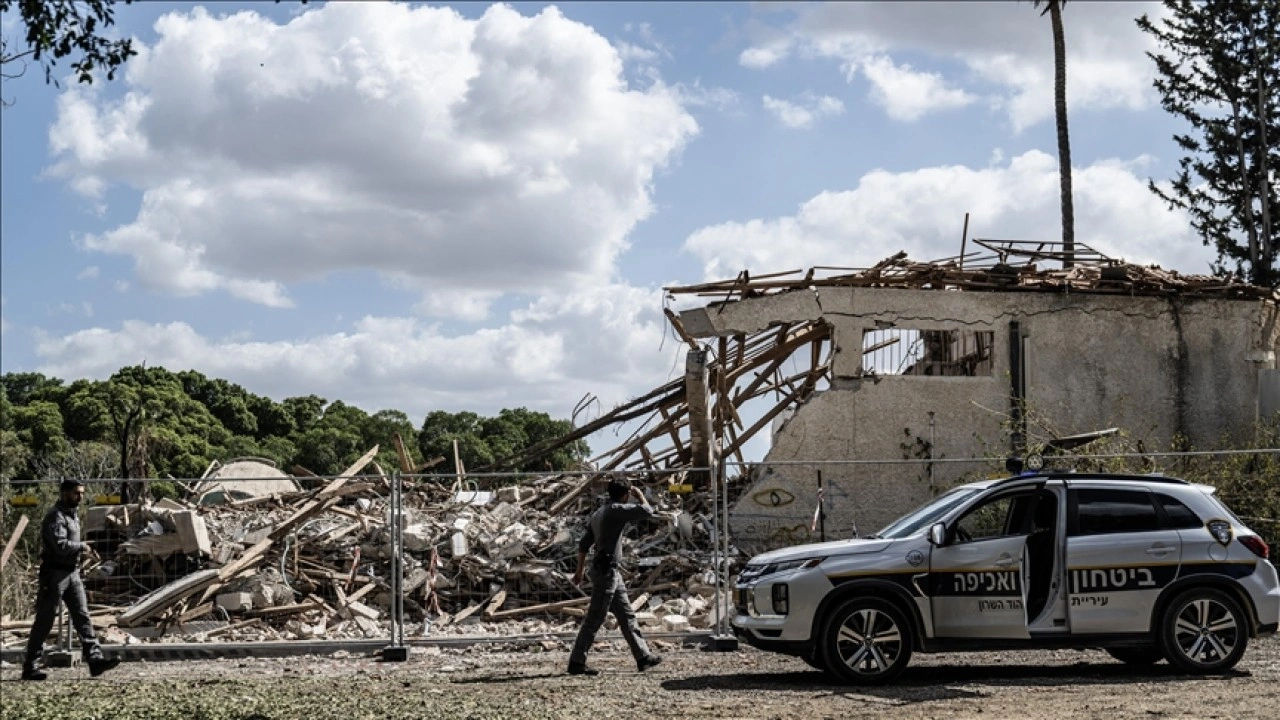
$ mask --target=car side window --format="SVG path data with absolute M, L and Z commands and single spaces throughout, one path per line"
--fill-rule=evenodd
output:
M 1014 495 L 1008 495 L 983 502 L 971 509 L 955 523 L 955 538 L 962 543 L 1019 534 L 1016 530 L 1017 525 L 1011 522 L 1010 517 L 1017 499 L 1022 496 Z
M 1170 496 L 1157 493 L 1156 498 L 1163 509 L 1166 521 L 1165 527 L 1172 529 L 1195 529 L 1203 526 L 1204 522 L 1192 510 L 1179 500 Z
M 1077 524 L 1076 536 L 1155 531 L 1161 529 L 1159 519 L 1150 492 L 1135 490 L 1082 489 L 1076 490 Z

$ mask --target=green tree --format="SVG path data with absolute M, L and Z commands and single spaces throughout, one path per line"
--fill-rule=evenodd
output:
M 232 435 L 205 406 L 187 395 L 178 377 L 165 369 L 134 366 L 121 369 L 103 385 L 99 393 L 110 418 L 113 442 L 120 454 L 121 478 L 162 477 L 168 473 L 180 478 L 198 477 L 218 449 L 226 444 Z M 126 495 L 133 486 L 126 486 Z
M 1074 265 L 1074 217 L 1071 160 L 1066 95 L 1066 61 L 1065 36 L 1062 20 L 1062 8 L 1067 0 L 1033 0 L 1033 7 L 1042 8 L 1041 15 L 1050 15 L 1054 47 L 1054 75 L 1055 111 L 1060 179 L 1061 226 L 1064 255 L 1063 268 Z
M 211 379 L 194 370 L 177 373 L 184 391 L 188 396 L 204 405 L 228 430 L 237 435 L 256 436 L 258 431 L 258 418 L 250 409 L 250 395 L 240 386 L 221 379 Z
M 35 456 L 60 452 L 66 449 L 67 442 L 63 429 L 63 421 L 61 413 L 56 403 L 41 400 L 14 409 L 13 423 L 18 436 L 32 451 Z
M 1156 40 L 1161 52 L 1148 53 L 1158 71 L 1154 83 L 1166 111 L 1190 124 L 1189 132 L 1173 136 L 1185 155 L 1179 162 L 1179 170 L 1167 190 L 1149 180 L 1149 188 L 1171 207 L 1186 211 L 1205 245 L 1214 247 L 1219 255 L 1213 269 L 1219 275 L 1241 275 L 1257 286 L 1276 287 L 1280 280 L 1275 268 L 1280 230 L 1272 220 L 1272 210 L 1280 199 L 1275 171 L 1280 165 L 1280 99 L 1274 89 L 1280 84 L 1280 55 L 1277 50 L 1280 33 L 1280 0 L 1164 0 L 1170 16 L 1157 24 L 1144 15 L 1137 20 L 1138 26 Z
M 0 431 L 8 430 L 12 430 L 13 415 L 13 406 L 9 399 L 8 393 L 4 383 L 0 380 Z
M 29 446 L 19 437 L 17 432 L 7 429 L 0 429 L 0 481 L 6 481 L 14 479 L 27 479 L 32 477 L 27 470 L 32 455 Z
M 298 429 L 293 417 L 284 406 L 262 396 L 252 395 L 248 402 L 249 411 L 253 412 L 260 439 L 273 436 L 284 438 L 289 436 Z
M 418 447 L 424 458 L 445 457 L 447 462 L 437 469 L 452 468 L 454 455 L 454 441 L 458 446 L 458 456 L 465 468 L 474 468 L 492 463 L 494 459 L 492 452 L 482 435 L 481 417 L 472 412 L 449 413 L 444 411 L 433 411 L 427 415 L 418 436 Z
M 8 399 L 15 406 L 26 405 L 37 400 L 55 400 L 63 385 L 60 379 L 47 377 L 39 373 L 27 372 L 5 374 L 0 380 L 0 384 L 4 385 Z
M 69 56 L 76 56 L 70 66 L 81 83 L 92 83 L 96 74 L 105 71 L 108 80 L 114 79 L 116 71 L 130 57 L 137 54 L 130 39 L 111 39 L 106 32 L 114 23 L 115 0 L 0 0 L 0 14 L 10 16 L 15 11 L 25 29 L 25 41 L 17 43 L 7 37 L 0 36 L 0 75 L 7 79 L 16 78 L 25 73 L 27 57 L 44 67 L 46 83 L 59 84 L 52 74 L 58 61 Z
M 83 380 L 77 380 L 69 385 L 61 407 L 65 431 L 69 440 L 80 442 L 91 442 L 109 438 L 111 434 L 111 425 L 106 406 L 103 402 L 99 389 L 100 383 Z
M 320 421 L 323 416 L 324 410 L 327 403 L 325 399 L 315 395 L 310 395 L 303 397 L 294 397 L 286 398 L 283 402 L 283 410 L 289 417 L 295 432 L 304 433 Z

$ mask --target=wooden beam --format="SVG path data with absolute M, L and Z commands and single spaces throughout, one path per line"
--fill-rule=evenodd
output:
M 0 571 L 4 568 L 15 549 L 18 542 L 29 521 L 27 514 L 20 514 L 16 524 L 0 556 Z
M 664 313 L 674 329 L 681 339 L 688 344 L 691 349 L 698 350 L 699 346 L 696 341 L 688 334 L 679 318 L 677 314 L 669 308 L 663 308 Z
M 414 473 L 414 467 L 410 456 L 399 433 L 395 433 L 393 440 L 402 473 L 409 474 Z

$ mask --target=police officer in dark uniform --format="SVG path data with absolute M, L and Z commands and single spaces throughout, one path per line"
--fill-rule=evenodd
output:
M 574 584 L 581 584 L 588 551 L 594 543 L 596 550 L 590 566 L 592 588 L 591 601 L 569 658 L 568 673 L 574 675 L 596 675 L 599 671 L 586 665 L 586 655 L 608 612 L 612 611 L 636 661 L 639 670 L 644 671 L 660 663 L 662 658 L 651 653 L 638 627 L 618 565 L 622 534 L 628 524 L 652 518 L 654 511 L 641 491 L 633 487 L 625 476 L 617 475 L 611 477 L 607 487 L 609 500 L 591 516 L 586 532 L 579 544 Z M 625 502 L 630 495 L 639 504 Z
M 80 540 L 80 527 L 77 511 L 84 495 L 84 484 L 76 480 L 64 480 L 60 485 L 60 501 L 45 515 L 42 525 L 42 563 L 39 571 L 35 618 L 30 633 L 21 676 L 23 680 L 44 681 L 48 676 L 36 669 L 36 662 L 53 625 L 59 602 L 65 602 L 71 622 L 81 640 L 82 653 L 92 676 L 96 677 L 119 664 L 119 658 L 105 659 L 98 643 L 89 615 L 84 587 L 79 574 L 79 565 L 82 553 L 96 558 L 96 552 Z

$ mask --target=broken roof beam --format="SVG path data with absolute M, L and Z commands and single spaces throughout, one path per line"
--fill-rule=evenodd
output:
M 685 392 L 682 378 L 669 382 L 645 395 L 617 407 L 593 421 L 557 438 L 552 438 L 524 449 L 520 453 L 510 456 L 490 465 L 474 469 L 472 473 L 487 472 L 514 467 L 521 467 L 558 449 L 608 426 L 625 422 L 655 411 L 658 407 L 671 405 L 681 401 Z

